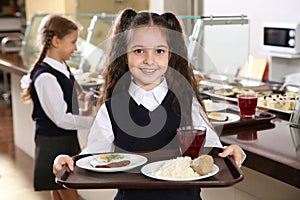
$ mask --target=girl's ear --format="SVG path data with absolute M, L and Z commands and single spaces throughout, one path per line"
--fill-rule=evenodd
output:
M 60 40 L 57 36 L 53 36 L 51 40 L 51 42 L 52 46 L 56 48 L 57 47 L 58 47 Z

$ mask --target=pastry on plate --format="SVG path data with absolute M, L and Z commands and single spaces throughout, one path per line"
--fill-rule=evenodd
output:
M 224 96 L 229 97 L 233 97 L 234 95 L 234 91 L 233 93 L 232 89 L 220 89 L 222 90 L 217 90 L 214 92 L 215 94 Z
M 224 113 L 214 112 L 210 112 L 209 114 L 208 112 L 208 117 L 211 122 L 224 122 L 228 120 L 228 116 Z

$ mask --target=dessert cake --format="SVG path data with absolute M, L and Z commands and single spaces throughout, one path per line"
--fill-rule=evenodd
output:
M 295 105 L 295 101 L 299 98 L 298 97 L 296 93 L 287 93 L 282 95 L 280 94 L 275 94 L 258 98 L 258 106 L 265 106 L 271 108 L 288 111 L 291 110 L 293 110 Z

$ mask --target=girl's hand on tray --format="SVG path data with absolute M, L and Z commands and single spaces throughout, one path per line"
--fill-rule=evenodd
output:
M 74 170 L 74 162 L 70 156 L 66 155 L 58 155 L 55 159 L 53 165 L 53 172 L 56 176 L 57 175 L 62 171 L 63 167 L 63 166 L 67 165 L 67 171 L 69 172 Z
M 242 161 L 244 160 L 245 156 L 245 155 L 242 150 L 238 145 L 233 144 L 233 145 L 228 146 L 223 152 L 218 154 L 221 157 L 232 156 L 238 167 L 241 167 L 242 165 Z

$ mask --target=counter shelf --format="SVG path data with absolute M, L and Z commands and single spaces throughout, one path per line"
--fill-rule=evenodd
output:
M 9 73 L 12 73 L 20 75 L 25 75 L 29 70 L 24 64 L 22 57 L 19 54 L 15 53 L 7 53 L 5 54 L 0 54 L 0 70 L 2 70 Z
M 222 149 L 216 148 L 205 148 L 205 151 L 210 151 L 209 154 L 213 156 L 215 163 L 219 168 L 219 172 L 215 175 L 207 178 L 194 181 L 170 181 L 158 180 L 150 178 L 142 174 L 140 170 L 142 166 L 126 172 L 105 173 L 93 172 L 88 170 L 82 169 L 76 166 L 75 167 L 74 171 L 70 173 L 65 169 L 56 177 L 56 182 L 62 185 L 67 188 L 80 189 L 90 189 L 113 188 L 133 188 L 137 189 L 148 188 L 188 188 L 211 187 L 224 187 L 231 186 L 243 180 L 243 175 L 242 171 L 238 168 L 233 159 L 228 157 L 222 158 L 217 155 Z M 162 156 L 156 153 L 157 154 L 153 154 L 160 157 L 158 159 L 153 157 L 151 158 L 147 157 L 149 161 L 145 164 L 155 161 L 160 160 L 171 159 L 170 157 L 163 159 Z M 75 162 L 80 159 L 84 157 L 94 155 L 92 154 L 82 155 L 74 156 L 73 158 Z

